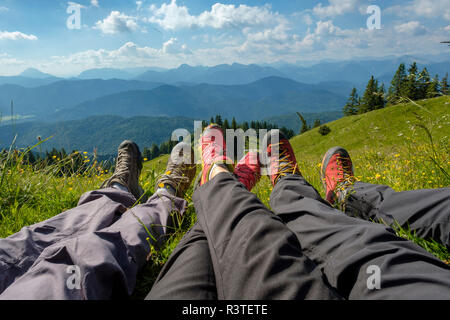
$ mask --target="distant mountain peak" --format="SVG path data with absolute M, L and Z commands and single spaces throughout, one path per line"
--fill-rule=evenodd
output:
M 52 75 L 45 73 L 44 73 L 39 70 L 35 68 L 29 68 L 20 73 L 19 76 L 31 78 L 43 79 L 53 77 Z

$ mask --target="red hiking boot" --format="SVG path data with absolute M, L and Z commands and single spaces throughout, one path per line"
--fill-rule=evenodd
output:
M 289 174 L 294 174 L 301 175 L 291 144 L 285 136 L 278 130 L 270 130 L 263 139 L 263 149 L 267 146 L 267 150 L 269 173 L 273 186 L 277 183 L 280 178 Z
M 349 186 L 353 185 L 356 180 L 354 176 L 352 161 L 347 151 L 341 147 L 333 147 L 327 151 L 322 161 L 321 170 L 321 176 L 323 185 L 326 192 L 326 200 L 332 204 L 334 204 L 337 200 L 340 202 L 345 200 L 346 192 Z
M 242 184 L 250 191 L 251 191 L 261 177 L 260 169 L 259 153 L 255 151 L 250 151 L 241 159 L 235 167 L 234 173 Z
M 217 164 L 225 166 L 233 174 L 234 169 L 232 160 L 226 156 L 226 145 L 222 129 L 217 124 L 212 124 L 205 128 L 200 139 L 200 145 L 202 157 L 202 168 L 201 179 L 199 184 L 202 185 L 209 181 L 210 172 L 214 165 Z

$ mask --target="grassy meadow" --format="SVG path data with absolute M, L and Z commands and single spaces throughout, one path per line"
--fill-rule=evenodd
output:
M 327 124 L 332 131 L 326 136 L 319 135 L 318 127 L 291 139 L 300 169 L 304 177 L 324 196 L 320 176 L 320 164 L 324 153 L 331 147 L 338 145 L 347 149 L 352 157 L 357 179 L 369 183 L 389 185 L 397 191 L 430 188 L 450 187 L 450 147 L 449 143 L 450 131 L 450 96 L 391 106 L 364 114 L 346 117 Z M 84 192 L 98 188 L 103 180 L 109 177 L 111 173 L 104 171 L 94 163 L 88 173 L 63 176 L 57 174 L 59 165 L 71 159 L 60 159 L 54 165 L 41 169 L 34 169 L 13 159 L 22 155 L 11 153 L 7 158 L 0 161 L 0 237 L 6 237 L 18 231 L 23 227 L 49 218 L 75 206 L 79 198 Z M 136 290 L 132 298 L 138 299 L 145 297 L 164 263 L 184 233 L 195 221 L 196 217 L 192 202 L 192 185 L 185 198 L 190 204 L 180 228 L 174 231 L 164 247 L 158 251 L 153 249 L 148 263 L 138 278 Z M 153 192 L 157 177 L 164 172 L 168 156 L 166 155 L 144 163 L 144 168 L 140 178 L 141 184 L 149 195 Z M 445 247 L 434 242 L 418 238 L 408 230 L 397 228 L 398 234 L 417 243 L 444 261 L 450 261 L 450 254 Z M 269 199 L 272 187 L 267 177 L 263 177 L 254 190 L 263 203 L 269 207 Z

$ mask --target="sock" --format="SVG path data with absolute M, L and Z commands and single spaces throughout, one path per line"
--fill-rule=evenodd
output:
M 155 193 L 160 193 L 158 192 L 166 191 L 170 193 L 170 194 L 175 196 L 176 195 L 176 191 L 172 186 L 168 185 L 163 185 L 165 186 L 161 188 L 161 187 L 157 189 Z
M 123 185 L 116 182 L 112 184 L 112 188 L 115 188 L 126 192 L 130 192 L 127 187 L 126 187 Z

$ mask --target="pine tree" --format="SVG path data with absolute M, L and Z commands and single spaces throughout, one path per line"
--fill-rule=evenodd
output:
M 357 91 L 357 90 L 354 86 L 349 97 L 349 98 L 346 104 L 343 109 L 343 112 L 345 116 L 355 115 L 358 113 L 359 103 L 359 97 Z
M 216 123 L 215 122 L 215 121 L 213 117 L 212 116 L 210 120 L 210 124 Z
M 222 119 L 220 115 L 216 115 L 215 119 L 215 123 L 220 126 L 224 125 L 223 124 L 223 123 Z
M 407 79 L 405 85 L 405 96 L 410 99 L 412 100 L 416 100 L 419 96 L 418 87 L 418 70 L 417 63 L 413 62 L 408 70 L 408 74 Z
M 160 155 L 160 151 L 158 146 L 154 143 L 153 143 L 150 149 L 150 151 L 152 159 L 153 159 L 159 156 Z
M 384 108 L 386 104 L 385 93 L 386 95 L 384 83 L 382 83 L 378 90 L 377 95 L 378 93 L 377 97 L 376 104 L 375 108 L 378 109 Z
M 229 124 L 228 119 L 225 119 L 223 123 L 223 127 L 222 125 L 223 130 L 225 130 L 230 129 L 230 125 Z
M 373 110 L 377 109 L 377 105 L 379 104 L 379 99 L 378 92 L 379 90 L 378 85 L 378 81 L 376 80 L 375 79 L 372 75 L 366 87 L 366 89 L 360 103 L 358 113 L 362 114 Z
M 237 125 L 237 124 L 236 120 L 233 116 L 231 124 L 231 128 L 234 130 L 236 130 L 238 126 Z
M 405 94 L 406 78 L 407 80 L 405 64 L 401 63 L 394 76 L 391 82 L 391 86 L 389 87 L 388 94 L 388 98 L 387 98 L 390 103 L 395 104 L 399 102 Z
M 427 95 L 428 87 L 431 83 L 431 79 L 427 69 L 426 66 L 420 73 L 418 77 L 417 86 L 417 94 L 416 99 L 425 99 Z
M 441 84 L 440 83 L 441 88 L 440 90 L 443 95 L 449 95 L 450 93 L 448 83 L 448 73 L 446 73 L 446 76 L 442 79 Z
M 438 96 L 439 95 L 440 87 L 439 78 L 437 74 L 430 82 L 428 86 L 427 87 L 426 94 L 426 98 L 433 98 Z
M 314 121 L 313 128 L 316 128 L 320 126 L 321 124 L 321 123 L 320 119 L 317 119 Z

